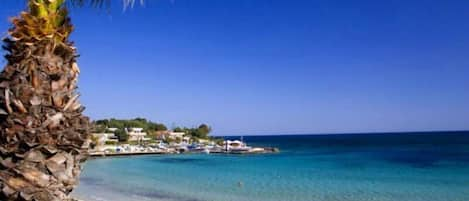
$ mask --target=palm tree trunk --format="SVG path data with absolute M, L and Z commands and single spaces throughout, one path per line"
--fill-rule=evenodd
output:
M 79 104 L 76 84 L 79 71 L 76 61 L 76 50 L 68 39 L 73 28 L 64 5 L 64 0 L 30 0 L 28 10 L 12 20 L 13 26 L 9 31 L 10 37 L 4 39 L 4 49 L 8 52 L 6 56 L 8 63 L 0 74 L 0 200 L 29 200 L 46 201 L 65 200 L 69 199 L 68 195 L 77 184 L 82 162 L 86 161 L 89 142 L 89 132 L 90 122 L 88 118 L 82 115 L 84 107 Z

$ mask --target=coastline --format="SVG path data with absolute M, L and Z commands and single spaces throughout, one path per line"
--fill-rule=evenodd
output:
M 107 157 L 118 156 L 125 156 L 144 155 L 159 155 L 180 154 L 193 154 L 202 153 L 200 152 L 195 152 L 189 151 L 181 153 L 177 152 L 153 151 L 155 152 L 117 152 L 113 153 L 99 152 L 91 152 L 90 155 L 93 158 Z M 257 147 L 253 149 L 256 151 L 234 151 L 236 152 L 230 151 L 211 151 L 206 154 L 260 154 L 277 153 L 281 151 L 277 148 L 271 147 Z
M 386 135 L 378 137 L 365 135 L 359 136 L 293 136 L 254 138 L 245 138 L 255 146 L 276 146 L 283 150 L 277 154 L 250 154 L 246 155 L 189 153 L 102 157 L 87 161 L 80 184 L 72 196 L 82 201 L 127 201 L 131 200 L 152 201 L 206 201 L 210 200 L 225 201 L 302 201 L 307 200 L 326 201 L 330 200 L 347 201 L 377 200 L 384 201 L 407 200 L 424 201 L 469 200 L 469 194 L 466 194 L 466 185 L 469 178 L 469 160 L 468 156 L 469 134 L 448 137 L 444 135 L 431 133 L 424 137 L 406 134 L 393 136 Z

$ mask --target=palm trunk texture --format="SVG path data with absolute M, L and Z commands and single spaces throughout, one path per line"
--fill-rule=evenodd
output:
M 90 123 L 89 118 L 82 115 L 84 108 L 78 101 L 77 86 L 77 78 L 79 74 L 79 70 L 76 60 L 77 56 L 76 49 L 68 39 L 73 27 L 70 22 L 63 0 L 30 0 L 28 10 L 11 20 L 13 25 L 9 32 L 9 36 L 4 39 L 4 48 L 7 52 L 6 58 L 7 63 L 0 75 L 0 200 L 27 200 L 46 201 L 69 200 L 69 194 L 77 184 L 81 169 L 81 164 L 86 160 L 89 146 L 89 135 Z

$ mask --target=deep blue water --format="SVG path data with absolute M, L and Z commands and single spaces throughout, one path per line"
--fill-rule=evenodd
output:
M 356 134 L 338 135 L 249 136 L 244 136 L 244 141 L 254 146 L 268 146 L 280 148 L 281 152 L 277 154 L 255 155 L 204 155 L 200 154 L 126 157 L 99 159 L 92 160 L 87 163 L 81 180 L 81 184 L 74 194 L 87 200 L 150 200 L 271 201 L 389 201 L 393 200 L 406 201 L 469 201 L 469 132 L 435 132 L 431 133 Z M 239 139 L 239 137 L 227 137 L 231 139 Z
M 390 133 L 368 134 L 357 134 L 315 135 L 292 135 L 270 136 L 243 136 L 243 139 L 251 145 L 277 147 L 281 148 L 282 152 L 285 154 L 291 153 L 297 155 L 335 155 L 356 153 L 374 160 L 379 160 L 417 167 L 422 167 L 438 165 L 438 162 L 444 161 L 469 162 L 469 132 L 430 132 L 428 133 Z M 239 135 L 225 138 L 229 139 L 240 139 Z

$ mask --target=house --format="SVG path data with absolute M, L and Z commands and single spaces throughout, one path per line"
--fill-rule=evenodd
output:
M 98 143 L 101 142 L 104 144 L 106 142 L 117 142 L 118 140 L 117 136 L 113 133 L 92 133 L 92 136 L 96 138 L 97 138 Z
M 205 144 L 209 144 L 211 141 L 207 139 L 197 139 L 198 143 Z
M 147 133 L 143 132 L 143 128 L 126 128 L 126 131 L 128 135 L 128 140 L 131 141 L 147 141 L 152 139 L 146 137 L 147 135 Z
M 111 132 L 115 133 L 114 132 L 118 130 L 118 128 L 107 128 L 107 131 Z
M 170 139 L 174 139 L 172 140 L 178 139 L 178 138 L 182 140 L 184 138 L 185 132 L 169 132 L 168 137 Z
M 170 131 L 166 130 L 164 131 L 156 131 L 154 132 L 155 136 L 156 139 L 158 140 L 162 140 L 166 139 L 166 136 L 169 136 Z
M 96 142 L 96 149 L 98 150 L 103 149 L 104 146 L 105 148 L 106 143 L 117 143 L 118 141 L 118 140 L 117 136 L 113 133 L 92 133 L 92 136 L 97 139 Z
M 182 142 L 185 143 L 189 144 L 191 141 L 191 137 L 190 136 L 186 136 L 182 138 Z

